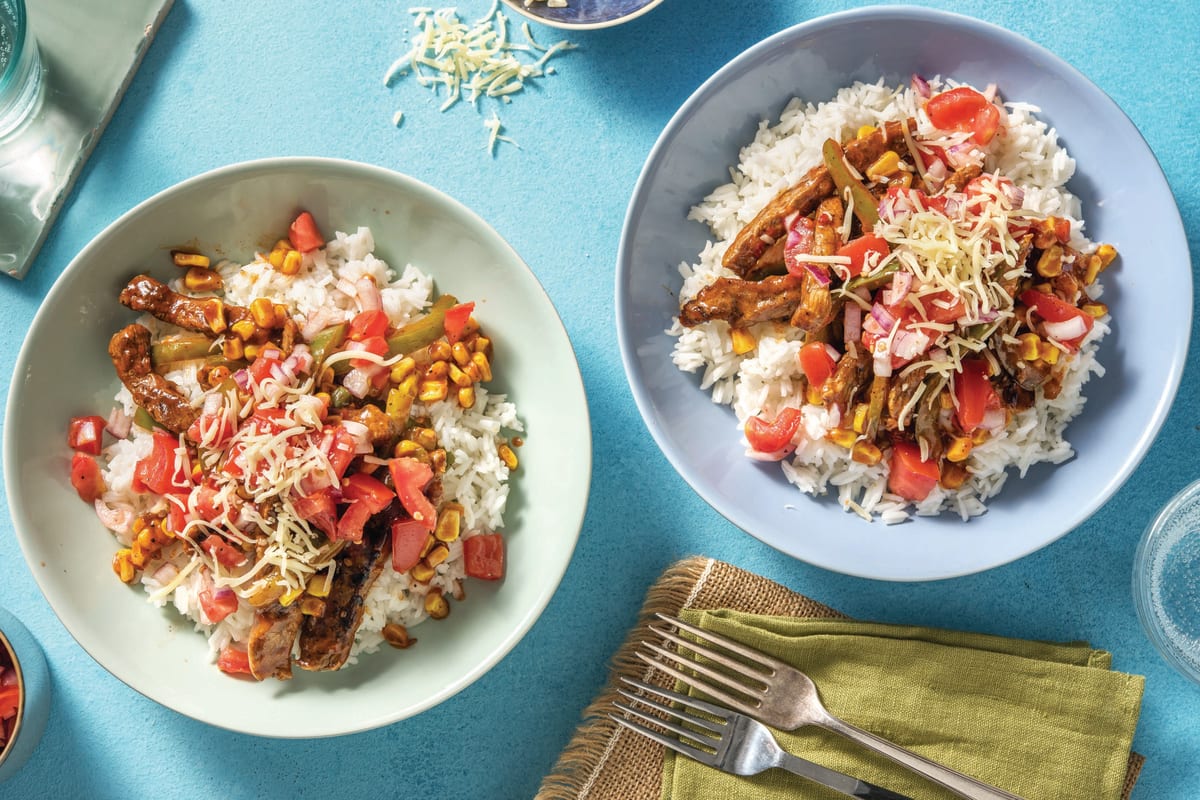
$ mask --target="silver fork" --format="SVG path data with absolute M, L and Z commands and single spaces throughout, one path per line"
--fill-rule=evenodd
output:
M 808 676 L 790 665 L 742 644 L 663 614 L 657 614 L 660 619 L 700 640 L 694 641 L 659 626 L 650 625 L 648 629 L 663 640 L 676 644 L 675 651 L 653 641 L 643 641 L 637 654 L 642 660 L 731 708 L 770 726 L 789 731 L 808 725 L 816 725 L 844 736 L 893 760 L 967 800 L 1022 800 L 1017 796 L 933 761 L 839 719 L 828 712 L 821 702 L 816 686 Z M 678 648 L 683 648 L 725 668 L 720 670 L 681 654 Z M 745 661 L 733 658 L 728 653 L 735 654 Z
M 674 733 L 671 737 L 626 717 L 608 714 L 614 721 L 667 747 L 706 765 L 740 776 L 754 775 L 771 768 L 781 768 L 851 797 L 867 800 L 911 800 L 911 798 L 814 763 L 784 751 L 765 726 L 742 714 L 679 693 L 623 677 L 624 682 L 641 690 L 641 695 L 619 688 L 623 696 L 665 715 L 667 719 L 644 712 L 631 705 L 615 701 L 614 708 Z M 686 709 L 676 709 L 645 695 L 652 694 L 683 705 Z M 712 720 L 686 711 L 691 708 L 716 718 Z

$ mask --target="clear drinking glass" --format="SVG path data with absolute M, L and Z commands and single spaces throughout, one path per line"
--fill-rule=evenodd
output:
M 20 126 L 34 109 L 40 96 L 42 71 L 36 40 L 29 28 L 24 0 L 0 0 L 0 139 Z

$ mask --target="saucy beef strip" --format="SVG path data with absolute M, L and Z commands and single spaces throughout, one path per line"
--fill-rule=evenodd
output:
M 337 557 L 334 575 L 323 615 L 304 617 L 299 637 L 299 654 L 295 663 L 306 671 L 338 670 L 348 659 L 357 630 L 362 620 L 365 598 L 390 556 L 391 523 L 401 515 L 399 503 L 393 502 L 387 509 L 371 518 L 364 527 L 362 542 L 348 544 Z
M 835 187 L 827 168 L 822 164 L 811 168 L 797 184 L 779 193 L 739 232 L 724 254 L 722 262 L 725 267 L 743 277 L 753 274 L 762 255 L 786 233 L 785 220 L 792 212 L 807 216 L 825 198 L 834 193 Z M 917 126 L 914 118 L 904 122 L 890 121 L 868 136 L 852 140 L 844 148 L 847 161 L 856 169 L 861 172 L 894 144 L 903 141 L 905 126 L 911 131 Z
M 382 446 L 391 447 L 403 432 L 403 426 L 399 424 L 390 416 L 377 406 L 367 404 L 360 407 L 352 406 L 343 407 L 340 412 L 343 421 L 353 421 L 364 425 L 368 430 L 368 435 L 373 446 Z
M 922 384 L 928 371 L 928 367 L 921 367 L 907 373 L 903 373 L 893 380 L 890 386 L 887 398 L 886 415 L 884 422 L 885 429 L 892 431 L 901 430 L 900 418 L 905 408 L 910 402 Z M 904 421 L 911 424 L 916 413 L 915 407 Z
M 679 318 L 682 325 L 690 327 L 716 319 L 724 320 L 737 327 L 764 321 L 789 319 L 804 299 L 805 290 L 801 278 L 786 274 L 766 277 L 761 282 L 722 277 L 700 290 L 696 297 L 682 305 Z
M 790 319 L 790 324 L 807 332 L 821 330 L 831 323 L 837 312 L 828 284 L 821 281 L 811 272 L 806 270 L 802 273 L 803 289 L 802 300 Z M 822 200 L 814 216 L 814 225 L 812 253 L 819 256 L 829 256 L 835 254 L 840 244 L 840 230 L 844 217 L 843 203 L 836 195 Z M 829 268 L 820 264 L 817 271 L 824 271 Z
M 150 354 L 152 333 L 142 325 L 131 324 L 114 334 L 109 343 L 108 351 L 118 376 L 131 393 L 136 404 L 146 410 L 156 422 L 176 434 L 186 431 L 199 415 L 199 410 L 192 407 L 182 392 L 164 377 L 154 372 Z
M 978 164 L 971 163 L 957 169 L 946 179 L 941 193 L 955 192 L 959 192 L 963 190 L 970 181 L 978 177 L 982 174 L 982 167 Z
M 250 631 L 247 651 L 251 672 L 254 678 L 261 680 L 271 677 L 281 680 L 289 680 L 292 676 L 291 656 L 293 648 L 304 617 L 298 604 L 283 607 L 277 601 L 257 611 Z
M 834 371 L 821 387 L 821 400 L 826 405 L 833 403 L 845 414 L 850 407 L 854 398 L 863 386 L 871 372 L 872 361 L 871 355 L 862 347 L 849 347 L 836 364 Z
M 147 312 L 161 320 L 188 329 L 212 335 L 221 333 L 236 322 L 251 318 L 249 310 L 238 306 L 227 305 L 217 297 L 195 298 L 175 292 L 163 283 L 143 274 L 132 278 L 119 295 L 120 302 L 133 310 Z

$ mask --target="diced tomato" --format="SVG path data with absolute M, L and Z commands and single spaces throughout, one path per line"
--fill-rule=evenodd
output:
M 174 492 L 163 495 L 167 500 L 167 521 L 172 531 L 178 534 L 182 534 L 191 516 L 188 507 L 189 494 Z
M 248 653 L 235 647 L 230 643 L 221 648 L 217 663 L 220 670 L 231 675 L 251 674 Z
M 248 368 L 248 373 L 255 382 L 260 384 L 266 379 L 271 376 L 272 368 L 282 362 L 282 351 L 273 346 L 263 346 L 258 355 Z
M 371 517 L 372 513 L 367 505 L 361 502 L 353 502 L 347 506 L 338 522 L 334 539 L 355 542 L 361 541 L 364 526 Z
M 218 489 L 215 480 L 211 478 L 206 478 L 193 489 L 192 496 L 197 514 L 204 520 L 210 522 L 216 519 L 224 513 L 224 509 L 217 504 Z
M 850 265 L 843 265 L 848 271 L 850 277 L 856 277 L 862 273 L 869 258 L 876 263 L 890 252 L 890 246 L 884 238 L 873 234 L 867 234 L 850 241 L 837 250 L 837 255 L 851 258 Z
M 202 414 L 191 424 L 186 433 L 187 438 L 193 442 L 202 443 L 208 448 L 217 449 L 221 447 L 233 436 L 234 430 L 226 414 Z
M 474 309 L 474 301 L 455 305 L 445 312 L 443 327 L 447 339 L 452 345 L 460 339 Z
M 102 495 L 106 488 L 101 473 L 99 466 L 92 456 L 82 452 L 76 452 L 72 458 L 70 479 L 72 485 L 82 500 L 90 504 Z
M 940 323 L 948 323 L 956 321 L 966 313 L 965 307 L 960 298 L 954 297 L 949 291 L 941 291 L 920 296 L 920 302 L 924 312 L 924 318 L 929 321 Z
M 201 548 L 210 554 L 218 563 L 227 568 L 234 568 L 246 562 L 246 556 L 242 551 L 228 543 L 224 538 L 217 534 L 211 534 L 200 544 Z
M 347 336 L 350 340 L 360 340 L 375 337 L 383 337 L 386 333 L 390 321 L 386 313 L 381 310 L 375 309 L 361 312 L 352 319 L 349 325 Z
M 333 487 L 328 486 L 305 495 L 293 495 L 290 500 L 298 516 L 326 534 L 331 539 L 335 539 L 337 532 L 337 513 Z
M 346 342 L 345 351 L 360 351 L 370 353 L 382 357 L 388 354 L 388 345 L 386 339 L 381 336 L 373 336 L 364 339 Z M 358 358 L 351 358 L 350 365 L 355 368 L 362 369 L 370 369 L 378 366 L 375 361 Z
M 356 455 L 357 443 L 353 435 L 343 426 L 339 425 L 331 428 L 326 427 L 325 431 L 332 434 L 332 441 L 326 454 L 332 469 L 339 479 L 343 476 Z
M 135 492 L 150 491 L 160 495 L 189 490 L 191 482 L 186 455 L 183 459 L 176 456 L 180 445 L 175 436 L 165 431 L 156 430 L 153 435 L 153 447 L 150 454 L 136 464 L 131 485 Z
M 505 551 L 503 537 L 497 533 L 476 535 L 463 539 L 463 561 L 466 574 L 471 577 L 486 580 L 500 580 L 504 574 Z
M 1050 293 L 1041 292 L 1034 289 L 1029 289 L 1022 293 L 1019 298 L 1022 303 L 1031 308 L 1043 319 L 1050 323 L 1061 323 L 1076 319 L 1082 320 L 1084 333 L 1080 336 L 1062 340 L 1064 344 L 1070 347 L 1077 347 L 1092 329 L 1094 324 L 1094 319 L 1088 314 L 1074 305 Z
M 752 449 L 761 453 L 774 453 L 782 450 L 790 444 L 798 431 L 801 420 L 801 410 L 796 408 L 788 407 L 781 410 L 773 422 L 768 422 L 757 416 L 747 419 L 744 428 L 745 436 Z
M 0 720 L 6 719 L 16 714 L 19 698 L 19 688 L 16 684 L 9 686 L 0 686 Z
M 1049 217 L 1051 218 L 1056 237 L 1060 243 L 1064 244 L 1068 243 L 1070 236 L 1070 220 L 1060 217 Z
M 932 124 L 942 130 L 970 132 L 975 143 L 981 145 L 987 145 L 998 131 L 1001 119 L 999 109 L 980 93 L 968 87 L 958 87 L 932 97 L 926 104 L 925 109 Z
M 957 408 L 956 414 L 960 427 L 966 432 L 974 431 L 982 422 L 988 409 L 994 407 L 998 407 L 998 397 L 988 377 L 989 369 L 988 364 L 983 358 L 967 359 L 962 362 L 962 371 L 954 376 L 954 390 Z
M 799 356 L 800 366 L 810 384 L 818 387 L 822 385 L 833 372 L 836 366 L 836 356 L 831 352 L 832 348 L 825 343 L 813 341 L 806 344 L 800 349 Z
M 100 454 L 102 447 L 103 434 L 107 421 L 101 416 L 81 416 L 71 418 L 68 431 L 68 444 L 71 449 L 94 456 Z
M 389 459 L 388 464 L 396 493 L 402 505 L 412 518 L 428 530 L 433 530 L 436 525 L 436 511 L 424 493 L 424 489 L 432 479 L 432 471 L 429 465 L 408 457 Z
M 324 243 L 324 239 L 318 228 L 314 219 L 309 212 L 304 211 L 294 220 L 289 229 L 289 239 L 294 247 L 302 253 L 306 253 L 321 247 Z
M 401 519 L 393 522 L 391 526 L 392 546 L 392 566 L 395 571 L 402 574 L 413 568 L 420 560 L 422 551 L 429 537 L 429 532 L 425 526 L 413 519 Z
M 910 442 L 898 441 L 893 444 L 892 453 L 889 466 L 888 485 L 890 491 L 906 499 L 913 501 L 920 501 L 925 499 L 937 484 L 940 474 L 937 463 L 932 460 L 921 460 L 919 445 Z
M 356 473 L 349 476 L 343 481 L 341 489 L 344 500 L 361 503 L 367 507 L 372 514 L 378 513 L 384 510 L 396 496 L 394 492 L 381 481 L 365 473 Z
M 209 586 L 205 586 L 198 592 L 198 598 L 205 615 L 215 624 L 223 620 L 238 608 L 238 600 L 236 594 L 229 589 L 224 590 Z

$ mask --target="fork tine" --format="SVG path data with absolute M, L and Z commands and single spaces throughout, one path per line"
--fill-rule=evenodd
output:
M 677 645 L 677 649 L 672 651 L 647 641 L 642 641 L 642 646 L 652 650 L 680 664 L 701 673 L 730 687 L 748 694 L 752 694 L 765 688 L 770 675 L 758 671 L 751 665 L 746 665 L 702 645 L 689 641 L 670 632 L 651 626 L 650 630 Z M 715 670 L 688 657 L 681 655 L 681 649 L 685 649 L 727 668 L 733 675 Z M 747 686 L 745 680 L 760 683 L 761 687 Z
M 680 736 L 688 738 L 700 744 L 714 747 L 722 734 L 723 725 L 690 715 L 686 712 L 635 694 L 622 691 L 624 696 L 670 717 L 666 719 L 648 713 L 621 701 L 614 701 L 613 705 L 620 710 L 636 716 L 642 720 L 656 724 Z M 684 721 L 692 722 L 704 730 L 699 731 L 688 728 L 681 724 Z
M 753 716 L 757 713 L 757 708 L 749 703 L 743 697 L 736 697 L 718 686 L 696 676 L 684 672 L 671 665 L 658 660 L 638 650 L 635 655 L 646 663 L 660 670 L 683 683 L 701 691 L 732 709 Z
M 657 617 L 681 630 L 686 631 L 706 642 L 720 646 L 764 668 L 770 673 L 776 670 L 782 663 L 772 657 L 744 645 L 731 639 L 703 629 L 666 614 L 656 613 Z
M 622 676 L 619 679 L 624 683 L 640 690 L 645 693 L 657 695 L 669 700 L 719 718 L 724 722 L 728 722 L 733 713 L 728 709 L 701 700 L 687 695 L 641 681 Z M 634 695 L 622 689 L 617 690 L 625 695 L 641 701 L 646 699 L 639 695 Z M 723 730 L 723 724 L 711 723 L 717 726 L 711 729 L 717 731 Z M 679 713 L 673 709 L 671 713 Z M 695 718 L 689 715 L 689 719 Z
M 610 713 L 609 717 L 619 724 L 668 748 L 709 766 L 715 766 L 716 760 L 714 754 L 686 744 L 678 740 L 623 717 Z M 624 706 L 617 706 L 624 709 Z

